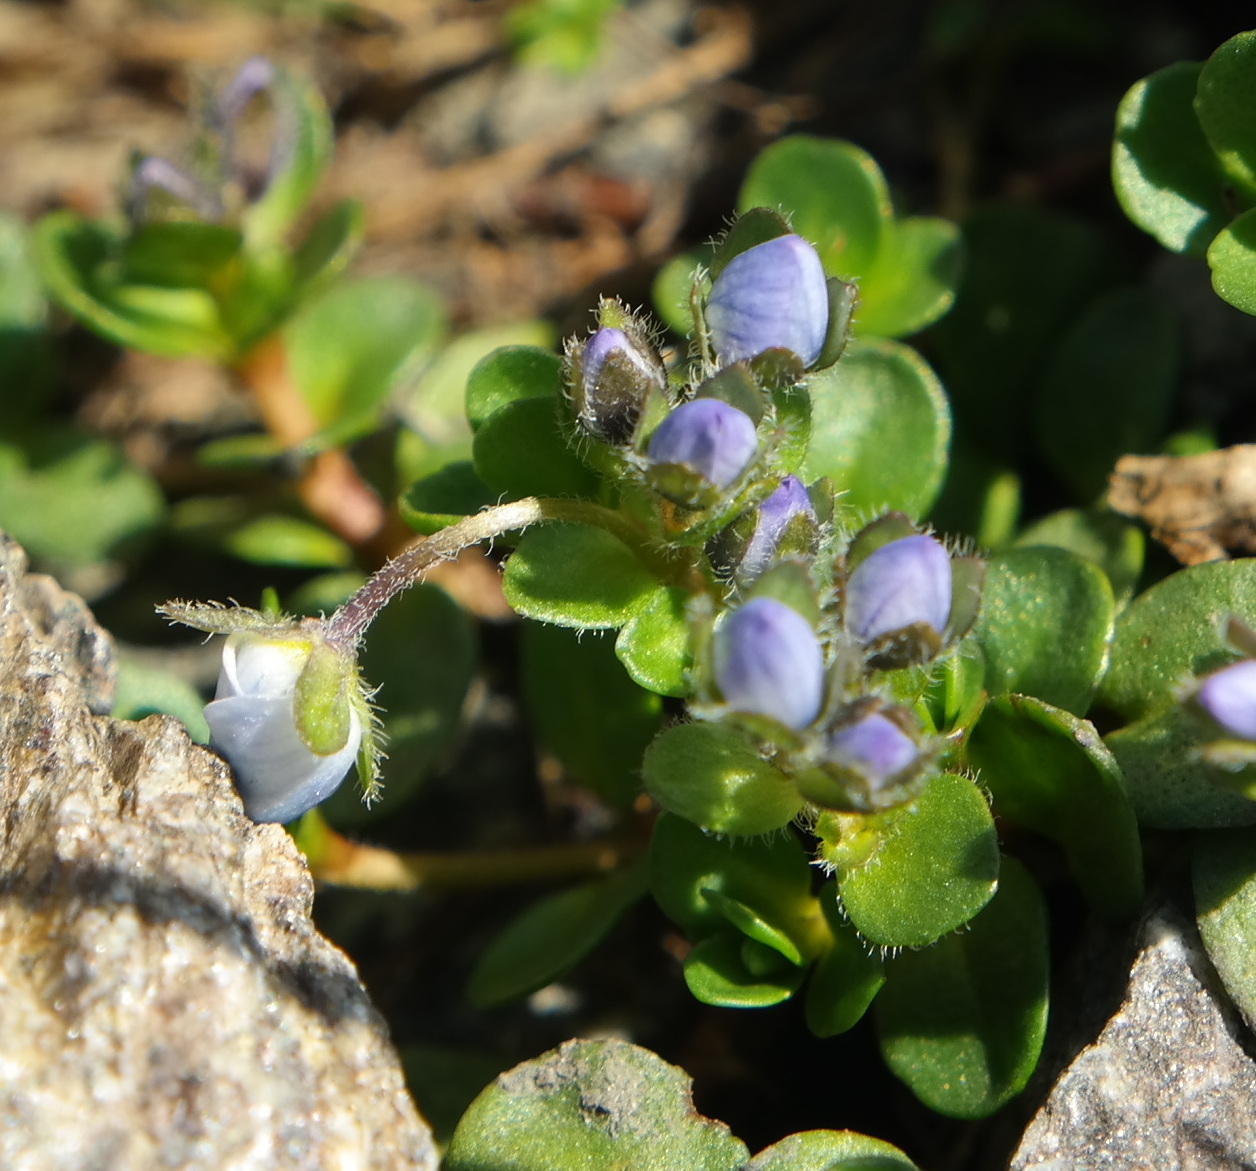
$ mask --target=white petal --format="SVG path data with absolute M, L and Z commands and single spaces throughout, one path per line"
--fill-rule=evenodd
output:
M 232 683 L 235 689 L 232 694 L 267 697 L 276 697 L 291 694 L 310 654 L 310 643 L 304 640 L 284 640 L 248 633 L 242 633 L 229 637 L 227 646 L 234 651 Z M 228 672 L 227 648 L 224 648 L 223 672 Z

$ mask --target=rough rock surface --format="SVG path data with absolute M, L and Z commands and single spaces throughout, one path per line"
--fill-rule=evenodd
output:
M 0 1165 L 10 1171 L 113 1171 L 152 1168 L 260 1169 L 267 1168 L 436 1168 L 430 1132 L 415 1111 L 385 1029 L 346 957 L 314 931 L 310 916 L 313 883 L 283 829 L 248 822 L 220 760 L 189 742 L 178 722 L 156 715 L 134 725 L 96 714 L 109 708 L 111 645 L 83 604 L 47 578 L 27 573 L 22 551 L 0 533 Z
M 1214 1171 L 1256 1168 L 1256 1064 L 1245 1049 L 1250 1037 L 1224 994 L 1201 945 L 1193 921 L 1167 905 L 1147 918 L 1123 1003 L 1092 1045 L 1082 1050 L 1056 1082 L 1041 1110 L 1030 1124 L 1012 1161 L 1012 1171 L 1149 1171 Z

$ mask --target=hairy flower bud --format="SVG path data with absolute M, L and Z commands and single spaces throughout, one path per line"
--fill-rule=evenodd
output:
M 932 536 L 918 534 L 893 540 L 869 553 L 851 572 L 845 586 L 845 621 L 847 630 L 867 646 L 889 643 L 887 667 L 929 660 L 941 649 L 952 609 L 953 575 L 951 558 L 942 543 Z
M 758 442 L 754 422 L 742 411 L 716 398 L 698 398 L 677 406 L 659 425 L 649 440 L 647 456 L 652 465 L 650 478 L 658 490 L 678 503 L 691 507 L 707 506 L 742 475 L 756 454 Z
M 734 256 L 714 280 L 705 313 L 715 352 L 722 365 L 752 358 L 766 350 L 780 347 L 796 353 L 805 367 L 811 365 L 822 351 L 829 323 L 828 291 L 822 264 L 814 248 L 797 235 L 784 235 L 766 241 Z
M 660 358 L 647 343 L 633 339 L 624 329 L 603 325 L 582 344 L 568 343 L 566 388 L 578 426 L 587 433 L 610 444 L 628 443 L 635 430 L 647 397 L 652 390 L 663 391 L 666 385 L 666 376 Z
M 359 685 L 352 657 L 331 648 L 312 634 L 308 638 L 296 630 L 282 636 L 242 630 L 226 639 L 215 699 L 203 711 L 211 730 L 210 746 L 230 763 L 247 815 L 257 822 L 289 822 L 328 797 L 340 785 L 358 753 L 364 730 L 357 703 Z
M 780 553 L 809 551 L 814 545 L 818 529 L 814 507 L 801 480 L 791 474 L 783 477 L 778 487 L 757 507 L 753 532 L 743 551 L 737 571 L 737 578 L 743 582 L 752 581 L 766 570 Z
M 772 598 L 757 597 L 726 616 L 715 632 L 713 649 L 715 681 L 726 703 L 736 712 L 769 717 L 796 731 L 814 722 L 823 704 L 824 666 L 820 644 L 810 624 L 793 608 Z
M 1195 703 L 1227 734 L 1237 739 L 1256 741 L 1256 660 L 1249 659 L 1234 663 L 1203 678 L 1194 696 Z
M 874 792 L 915 764 L 920 755 L 919 746 L 898 724 L 881 712 L 873 711 L 832 732 L 827 740 L 825 756 L 828 763 L 853 771 L 865 779 L 870 790 Z

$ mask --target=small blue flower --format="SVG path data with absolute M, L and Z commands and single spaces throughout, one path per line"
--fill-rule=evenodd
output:
M 916 763 L 920 756 L 920 747 L 901 727 L 886 715 L 874 711 L 835 731 L 829 737 L 826 748 L 826 760 L 830 763 L 855 772 L 867 781 L 869 790 L 874 793 Z
M 666 377 L 661 361 L 651 347 L 637 342 L 619 327 L 603 326 L 595 331 L 583 344 L 570 343 L 567 352 L 566 388 L 577 422 L 586 433 L 612 444 L 627 443 L 634 431 L 650 391 L 665 389 Z
M 774 598 L 756 597 L 726 616 L 715 632 L 713 652 L 716 683 L 726 703 L 735 712 L 769 717 L 797 731 L 813 722 L 821 710 L 824 688 L 823 653 L 813 628 L 796 610 Z
M 1238 739 L 1256 741 L 1256 660 L 1243 660 L 1216 671 L 1203 679 L 1194 697 L 1197 704 L 1227 734 Z
M 847 629 L 866 644 L 886 635 L 920 624 L 934 631 L 940 640 L 945 633 L 952 606 L 952 572 L 951 559 L 944 546 L 934 537 L 922 534 L 896 539 L 875 550 L 857 565 L 848 578 L 845 589 L 845 620 Z
M 718 399 L 700 398 L 681 404 L 662 421 L 652 435 L 647 448 L 647 456 L 654 465 L 680 465 L 715 489 L 722 490 L 732 485 L 749 465 L 757 452 L 757 437 L 754 423 L 747 414 Z
M 805 517 L 813 527 L 817 523 L 813 505 L 802 482 L 795 475 L 784 476 L 779 485 L 758 507 L 753 532 L 742 554 L 737 571 L 738 578 L 745 583 L 761 575 L 772 563 L 789 526 L 800 517 Z
M 736 255 L 716 277 L 707 302 L 705 316 L 717 357 L 725 365 L 756 356 L 768 349 L 779 347 L 791 350 L 809 367 L 821 353 L 829 325 L 828 290 L 822 264 L 814 248 L 797 235 L 784 235 L 767 241 Z

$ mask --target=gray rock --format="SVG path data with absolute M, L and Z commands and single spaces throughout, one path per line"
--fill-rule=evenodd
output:
M 1080 1052 L 1056 1082 L 1046 1101 L 1025 1132 L 1011 1163 L 1012 1171 L 1125 1171 L 1205 1171 L 1256 1167 L 1256 1064 L 1245 1050 L 1246 1032 L 1217 982 L 1191 919 L 1169 906 L 1158 909 L 1145 922 L 1123 1003 L 1093 1043 Z
M 317 933 L 311 921 L 312 878 L 283 829 L 247 821 L 221 761 L 190 742 L 178 722 L 159 715 L 131 724 L 95 714 L 108 709 L 112 680 L 112 646 L 83 604 L 47 578 L 27 574 L 22 550 L 0 533 L 0 1165 L 10 1171 L 129 1171 L 133 1169 L 412 1168 L 434 1171 L 437 1160 L 429 1131 L 406 1091 L 397 1056 L 348 959 Z

